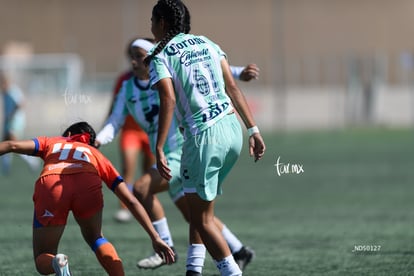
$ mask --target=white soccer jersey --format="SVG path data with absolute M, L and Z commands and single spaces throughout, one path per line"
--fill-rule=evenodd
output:
M 155 85 L 158 81 L 164 78 L 172 78 L 176 97 L 176 115 L 179 122 L 185 131 L 185 136 L 195 135 L 209 127 L 226 115 L 232 108 L 230 98 L 226 95 L 223 74 L 220 63 L 226 56 L 220 47 L 205 37 L 181 33 L 174 37 L 164 48 L 161 52 L 152 59 L 150 66 L 150 82 L 151 86 Z
M 112 110 L 110 115 L 106 121 L 103 128 L 98 134 L 96 139 L 101 143 L 105 144 L 113 140 L 113 139 L 124 123 L 125 119 L 128 114 L 131 114 L 134 119 L 149 136 L 151 149 L 154 153 L 157 139 L 160 100 L 159 98 L 158 91 L 150 89 L 148 81 L 139 81 L 134 77 L 133 77 L 123 83 L 120 91 L 117 96 Z M 183 137 L 180 132 L 175 118 L 174 117 L 172 122 L 166 143 L 164 147 L 164 152 L 167 154 L 177 150 L 181 150 L 183 141 Z

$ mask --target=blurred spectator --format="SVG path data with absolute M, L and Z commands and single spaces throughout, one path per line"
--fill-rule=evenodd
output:
M 3 102 L 3 135 L 2 140 L 18 140 L 23 138 L 26 123 L 25 120 L 25 114 L 23 109 L 24 99 L 24 95 L 20 88 L 16 85 L 11 83 L 10 79 L 5 72 L 0 71 L 0 90 L 2 94 Z M 2 173 L 6 175 L 10 173 L 12 162 L 12 154 L 6 154 L 1 158 Z M 29 166 L 31 170 L 35 171 L 40 166 L 38 159 L 25 155 L 19 155 Z

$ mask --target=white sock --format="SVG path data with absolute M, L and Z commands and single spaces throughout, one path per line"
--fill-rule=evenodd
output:
M 222 230 L 222 234 L 228 245 L 230 249 L 232 254 L 238 252 L 243 246 L 243 245 L 239 239 L 224 225 Z
M 204 244 L 192 244 L 188 246 L 187 257 L 186 270 L 188 271 L 192 271 L 200 273 L 202 273 L 202 269 L 203 269 L 206 251 Z
M 160 236 L 162 240 L 166 242 L 168 246 L 173 247 L 173 242 L 172 238 L 167 221 L 166 217 L 165 217 L 161 219 L 153 222 L 152 223 L 155 229 Z
M 215 263 L 220 272 L 221 275 L 224 276 L 241 276 L 242 274 L 242 272 L 237 264 L 234 259 L 232 255 L 229 255 L 229 256 L 221 260 L 217 261 L 215 261 Z

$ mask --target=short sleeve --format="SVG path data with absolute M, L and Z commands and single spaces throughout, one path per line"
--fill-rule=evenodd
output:
M 164 59 L 160 57 L 160 54 L 154 57 L 153 57 L 150 63 L 150 86 L 152 87 L 158 83 L 161 79 L 168 78 L 172 78 L 172 76 L 167 67 L 165 61 L 164 63 Z

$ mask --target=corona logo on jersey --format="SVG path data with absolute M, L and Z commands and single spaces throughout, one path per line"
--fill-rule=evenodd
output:
M 187 47 L 189 47 L 189 45 L 194 45 L 207 43 L 204 40 L 198 37 L 194 37 L 194 38 L 185 39 L 177 43 L 172 43 L 165 48 L 165 53 L 169 56 L 171 56 L 179 54 L 181 50 Z

